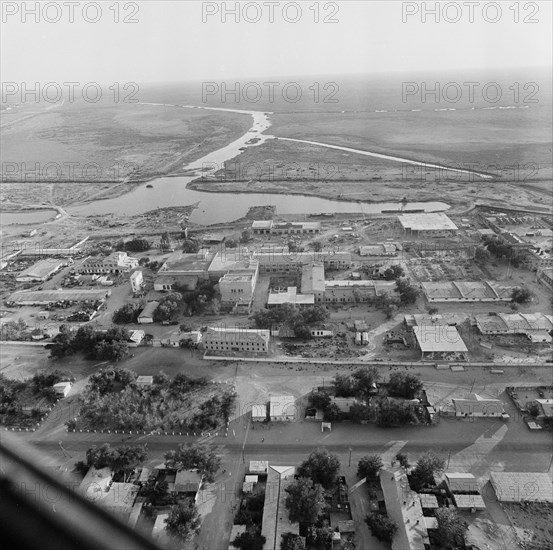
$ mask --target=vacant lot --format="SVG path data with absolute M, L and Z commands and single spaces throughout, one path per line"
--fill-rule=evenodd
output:
M 544 550 L 551 547 L 551 541 L 553 537 L 553 504 L 549 503 L 539 503 L 530 502 L 522 504 L 510 503 L 504 503 L 503 507 L 515 529 L 519 540 L 523 543 L 523 547 L 532 550 Z

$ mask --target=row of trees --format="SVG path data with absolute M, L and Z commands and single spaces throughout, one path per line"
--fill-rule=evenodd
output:
M 380 379 L 380 371 L 375 367 L 362 367 L 354 371 L 351 375 L 343 374 L 338 374 L 335 378 L 335 393 L 337 397 L 354 397 L 366 399 L 374 392 L 375 385 Z M 389 395 L 410 399 L 417 397 L 423 389 L 423 384 L 418 376 L 401 372 L 394 372 L 390 376 L 386 386 Z
M 83 325 L 73 334 L 66 325 L 61 325 L 58 333 L 55 337 L 52 344 L 49 345 L 52 358 L 60 358 L 72 355 L 78 352 L 82 352 L 87 359 L 114 361 L 120 361 L 128 352 L 128 346 L 129 334 L 127 330 L 119 327 L 112 327 L 104 332 L 97 332 L 91 325 Z
M 115 473 L 123 476 L 123 480 L 126 481 L 136 468 L 146 460 L 148 455 L 144 446 L 122 446 L 114 448 L 108 442 L 99 447 L 93 446 L 86 451 L 86 461 L 78 461 L 75 466 L 77 470 L 85 473 L 89 468 L 93 467 L 97 469 L 101 469 L 107 467 L 113 469 Z

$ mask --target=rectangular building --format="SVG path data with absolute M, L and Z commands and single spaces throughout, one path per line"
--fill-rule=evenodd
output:
M 552 481 L 547 473 L 519 472 L 490 472 L 490 481 L 495 491 L 497 498 L 500 502 L 546 502 L 553 503 L 553 488 Z
M 45 259 L 37 262 L 30 267 L 21 272 L 16 278 L 16 282 L 44 282 L 52 275 L 58 271 L 68 263 L 64 260 L 52 259 Z
M 111 273 L 118 274 L 130 271 L 138 266 L 138 259 L 128 256 L 126 252 L 117 251 L 105 257 L 94 257 L 90 256 L 86 258 L 78 269 L 80 273 L 91 274 L 104 274 Z
M 453 234 L 459 231 L 457 227 L 445 213 L 417 213 L 415 214 L 404 214 L 397 217 L 403 229 L 407 232 L 418 235 L 440 235 Z
M 267 353 L 269 349 L 270 330 L 248 329 L 244 329 L 239 327 L 225 328 L 221 328 L 209 327 L 202 338 L 204 349 L 208 351 L 227 352 L 242 352 Z
M 156 301 L 152 301 L 147 303 L 146 305 L 140 313 L 138 317 L 138 324 L 151 324 L 154 322 L 153 315 L 159 304 L 160 303 Z
M 288 287 L 286 291 L 276 292 L 271 292 L 269 295 L 267 305 L 268 308 L 275 307 L 285 304 L 291 304 L 300 307 L 306 307 L 313 306 L 315 302 L 315 296 L 311 294 L 297 294 L 297 287 Z
M 298 412 L 295 403 L 295 398 L 290 395 L 276 395 L 274 396 L 270 396 L 269 403 L 269 419 L 274 422 L 290 421 L 296 419 Z

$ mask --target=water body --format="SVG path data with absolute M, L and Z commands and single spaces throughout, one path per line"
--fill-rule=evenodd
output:
M 68 213 L 81 216 L 106 214 L 137 215 L 157 208 L 199 204 L 190 217 L 191 222 L 205 225 L 233 221 L 245 215 L 252 206 L 275 205 L 278 214 L 356 213 L 379 213 L 385 210 L 417 209 L 431 212 L 448 210 L 449 205 L 441 202 L 413 203 L 405 205 L 398 203 L 375 203 L 371 204 L 354 201 L 339 201 L 308 196 L 297 195 L 247 193 L 212 193 L 188 189 L 187 185 L 202 175 L 206 177 L 212 176 L 223 167 L 225 162 L 238 156 L 247 148 L 257 146 L 275 137 L 262 133 L 270 127 L 270 112 L 251 111 L 206 107 L 183 106 L 151 103 L 153 105 L 235 112 L 252 116 L 253 123 L 248 132 L 228 145 L 210 153 L 184 167 L 194 171 L 191 175 L 178 177 L 163 177 L 138 187 L 132 191 L 118 198 L 94 201 L 83 205 L 66 209 Z M 252 143 L 252 139 L 258 140 Z
M 54 210 L 26 210 L 28 211 L 12 212 L 2 212 L 0 215 L 0 224 L 3 225 L 17 224 L 24 225 L 40 223 L 46 222 L 51 220 L 56 216 L 57 212 Z

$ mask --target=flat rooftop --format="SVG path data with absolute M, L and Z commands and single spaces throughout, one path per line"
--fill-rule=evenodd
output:
M 273 306 L 285 304 L 289 303 L 299 305 L 314 305 L 315 296 L 311 294 L 297 294 L 297 287 L 288 287 L 287 291 L 281 292 L 271 292 L 269 295 L 267 305 Z
M 447 215 L 443 213 L 417 213 L 415 214 L 404 214 L 398 217 L 400 223 L 404 229 L 415 231 L 440 231 L 457 230 L 457 227 Z
M 325 292 L 325 276 L 324 265 L 321 263 L 313 263 L 302 266 L 301 286 L 302 293 L 306 293 Z
M 468 350 L 456 327 L 447 325 L 441 325 L 437 326 L 417 326 L 413 327 L 413 332 L 420 348 L 423 353 L 430 352 L 455 352 L 464 353 Z
M 498 500 L 502 502 L 521 502 L 525 501 L 540 502 L 553 502 L 553 486 L 552 481 L 547 473 L 515 472 L 490 472 L 490 481 L 495 490 Z

